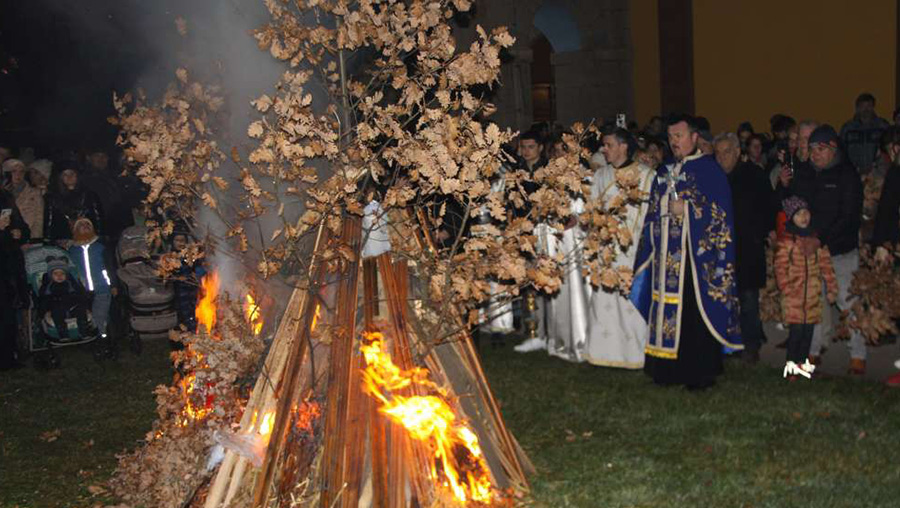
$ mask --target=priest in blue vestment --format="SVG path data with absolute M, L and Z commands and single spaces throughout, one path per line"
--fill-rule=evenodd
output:
M 651 188 L 649 207 L 639 243 L 631 299 L 650 326 L 650 336 L 646 348 L 645 370 L 658 385 L 685 385 L 690 389 L 702 389 L 713 385 L 717 376 L 723 371 L 723 349 L 742 350 L 740 335 L 731 193 L 727 177 L 712 155 L 704 155 L 697 148 L 698 130 L 693 117 L 682 115 L 670 119 L 667 136 L 675 159 L 661 166 Z

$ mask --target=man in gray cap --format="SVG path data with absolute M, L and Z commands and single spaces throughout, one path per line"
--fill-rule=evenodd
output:
M 823 244 L 830 250 L 839 288 L 837 304 L 840 310 L 850 310 L 849 290 L 853 275 L 859 266 L 859 232 L 862 212 L 863 194 L 861 179 L 855 167 L 839 150 L 839 137 L 834 128 L 826 124 L 816 128 L 809 137 L 809 163 L 799 166 L 794 177 L 789 182 L 788 192 L 804 198 L 810 205 L 813 218 L 813 226 Z M 867 352 L 864 339 L 858 331 L 851 331 L 851 339 L 849 344 L 851 359 L 849 371 L 853 374 L 864 374 Z M 817 326 L 809 356 L 812 362 L 817 363 L 822 352 L 826 337 L 833 335 L 832 327 Z

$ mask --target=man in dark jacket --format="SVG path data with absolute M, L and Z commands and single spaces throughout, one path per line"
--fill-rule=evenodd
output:
M 872 245 L 877 247 L 887 243 L 895 246 L 900 240 L 900 127 L 894 126 L 886 131 L 883 140 L 883 148 L 890 158 L 892 163 L 886 174 L 876 214 L 872 240 Z
M 741 310 L 740 316 L 742 335 L 745 347 L 743 358 L 749 363 L 756 363 L 759 358 L 759 351 L 764 338 L 759 309 L 759 290 L 766 285 L 766 240 L 769 233 L 774 229 L 776 212 L 773 191 L 764 171 L 755 164 L 748 161 L 740 162 L 741 149 L 739 137 L 732 133 L 718 135 L 714 142 L 716 160 L 728 176 L 732 194 L 736 256 L 737 283 Z
M 831 125 L 824 124 L 814 130 L 809 139 L 810 153 L 809 163 L 798 166 L 789 184 L 789 191 L 803 198 L 810 204 L 813 220 L 813 226 L 821 241 L 830 251 L 839 287 L 837 306 L 842 310 L 850 310 L 849 288 L 854 272 L 859 268 L 859 234 L 862 212 L 863 192 L 861 179 L 853 164 L 843 158 L 838 149 L 838 135 Z M 860 332 L 852 331 L 849 345 L 851 357 L 850 372 L 854 374 L 864 374 L 867 352 L 865 342 Z M 824 326 L 817 326 L 809 357 L 814 361 L 818 361 L 827 336 L 833 331 Z
M 890 126 L 887 121 L 877 116 L 875 109 L 875 97 L 867 92 L 858 96 L 855 102 L 855 116 L 842 126 L 840 135 L 849 160 L 858 170 L 862 174 L 867 174 L 872 170 L 880 144 L 882 133 Z

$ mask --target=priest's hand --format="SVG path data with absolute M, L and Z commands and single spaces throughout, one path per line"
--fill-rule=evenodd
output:
M 679 217 L 684 215 L 685 208 L 685 204 L 684 200 L 680 200 L 676 199 L 669 202 L 669 208 L 670 214 Z

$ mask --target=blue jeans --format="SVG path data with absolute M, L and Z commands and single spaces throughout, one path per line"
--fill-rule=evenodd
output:
M 103 293 L 95 293 L 94 296 L 91 310 L 94 324 L 101 334 L 105 335 L 107 331 L 107 327 L 112 296 L 108 291 Z
M 743 343 L 747 351 L 759 351 L 764 340 L 762 324 L 760 317 L 759 296 L 759 289 L 742 290 L 739 294 L 740 306 L 740 323 Z

